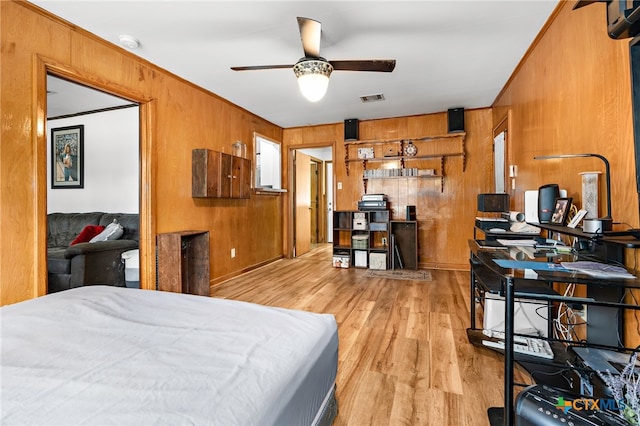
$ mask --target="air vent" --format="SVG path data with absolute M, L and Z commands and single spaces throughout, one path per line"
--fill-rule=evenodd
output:
M 361 96 L 360 98 L 363 103 L 374 102 L 380 101 L 384 101 L 385 99 L 383 94 L 373 94 L 375 95 L 371 95 Z

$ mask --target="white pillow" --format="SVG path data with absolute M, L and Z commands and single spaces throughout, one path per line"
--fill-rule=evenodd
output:
M 90 241 L 91 243 L 95 242 L 111 240 L 116 240 L 120 238 L 123 234 L 123 227 L 118 223 L 115 218 L 114 221 L 105 228 L 101 233 L 94 237 Z

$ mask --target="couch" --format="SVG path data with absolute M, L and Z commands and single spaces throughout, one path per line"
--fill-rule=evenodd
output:
M 139 248 L 139 214 L 91 212 L 89 213 L 50 213 L 47 217 L 47 249 L 48 293 L 56 292 L 80 286 L 104 284 L 125 287 L 124 265 L 121 257 L 123 252 Z M 123 233 L 121 237 L 115 240 L 92 242 L 83 242 L 70 245 L 87 225 L 100 225 L 105 227 L 115 220 L 123 226 Z

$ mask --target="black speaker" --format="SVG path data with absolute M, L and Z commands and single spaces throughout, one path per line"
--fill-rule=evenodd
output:
M 554 212 L 556 200 L 560 195 L 559 192 L 559 186 L 556 184 L 548 184 L 540 187 L 538 191 L 538 217 L 539 223 L 549 223 Z
M 408 205 L 407 207 L 406 205 L 406 220 L 409 221 L 415 221 L 416 219 L 416 206 L 412 205 Z
M 460 132 L 464 132 L 464 108 L 453 108 L 448 110 L 448 132 L 451 133 Z
M 344 119 L 344 140 L 347 141 L 354 140 L 358 140 L 358 127 L 359 123 L 358 119 Z

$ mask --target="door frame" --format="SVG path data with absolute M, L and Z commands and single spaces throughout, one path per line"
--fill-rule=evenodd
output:
M 287 258 L 294 258 L 295 224 L 295 179 L 294 156 L 294 151 L 301 149 L 310 149 L 331 147 L 331 162 L 335 164 L 335 142 L 317 142 L 315 143 L 301 144 L 287 147 L 287 158 L 286 162 L 287 172 L 287 187 L 291 189 L 287 194 L 286 221 L 287 223 L 285 227 L 287 236 L 285 244 L 285 252 Z M 335 167 L 334 172 L 333 181 L 335 186 Z
M 153 156 L 153 133 L 155 118 L 155 104 L 152 99 L 134 90 L 100 78 L 81 70 L 41 55 L 35 55 L 33 74 L 33 92 L 34 98 L 32 115 L 35 125 L 32 135 L 33 147 L 36 154 L 35 169 L 33 173 L 36 184 L 36 206 L 34 210 L 35 238 L 35 281 L 34 296 L 38 297 L 47 293 L 47 143 L 46 121 L 47 101 L 47 75 L 51 74 L 88 87 L 138 103 L 139 107 L 139 128 L 140 164 L 139 168 L 140 274 L 140 286 L 144 289 L 155 289 L 156 264 L 155 259 L 155 223 L 153 219 L 153 194 L 149 183 L 154 181 Z

